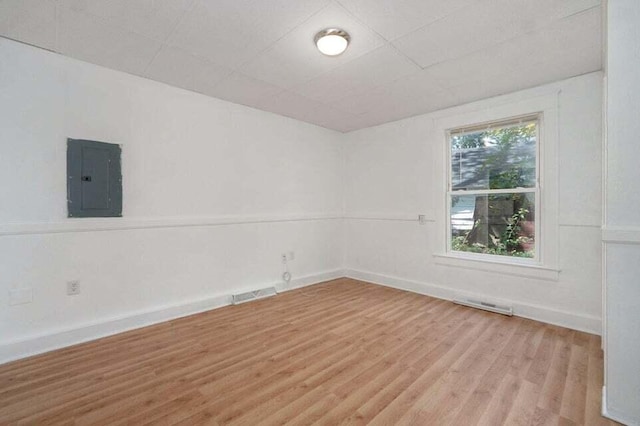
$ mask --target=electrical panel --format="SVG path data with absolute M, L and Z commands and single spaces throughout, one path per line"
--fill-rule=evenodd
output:
M 121 162 L 121 145 L 95 141 L 75 139 L 67 139 L 67 169 L 68 217 L 122 217 L 122 185 Z

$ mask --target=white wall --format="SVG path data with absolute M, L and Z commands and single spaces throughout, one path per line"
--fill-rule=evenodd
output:
M 640 181 L 640 144 L 637 139 L 640 132 L 640 80 L 637 73 L 640 68 L 640 3 L 636 0 L 608 0 L 607 59 L 607 143 L 605 227 L 603 233 L 605 280 L 605 411 L 608 416 L 627 424 L 640 424 L 640 281 L 640 193 L 637 186 Z
M 139 314 L 187 304 L 187 311 L 225 303 L 229 294 L 243 287 L 253 288 L 280 283 L 282 252 L 295 250 L 295 260 L 289 264 L 296 284 L 342 275 L 342 146 L 339 133 L 70 59 L 0 38 L 0 182 L 0 331 L 0 361 L 147 322 L 152 317 Z M 122 144 L 124 195 L 123 219 L 66 219 L 66 137 L 98 140 Z M 33 303 L 9 306 L 10 289 L 32 288 Z M 81 295 L 66 296 L 66 280 L 81 281 Z M 100 328 L 96 325 L 111 321 L 112 326 Z M 167 315 L 185 312 L 168 309 Z
M 235 105 L 0 39 L 0 180 L 0 254 L 0 361 L 225 303 L 232 291 L 280 283 L 280 253 L 294 249 L 297 258 L 290 264 L 296 286 L 343 275 L 345 264 L 351 276 L 448 298 L 460 291 L 513 302 L 517 314 L 594 332 L 600 332 L 601 304 L 600 202 L 601 192 L 601 73 L 594 73 L 573 79 L 345 135 L 267 113 Z M 436 155 L 443 140 L 433 134 L 439 119 L 494 107 L 509 111 L 510 105 L 551 95 L 557 104 L 558 196 L 557 209 L 559 257 L 551 270 L 515 276 L 495 269 L 487 271 L 442 265 L 432 254 L 442 252 L 436 237 L 445 219 L 439 212 L 443 202 L 438 187 L 444 156 Z M 66 137 L 118 142 L 123 145 L 124 217 L 117 219 L 66 219 Z M 33 302 L 9 307 L 9 291 L 22 288 L 33 289 Z M 65 296 L 66 280 L 81 281 L 81 295 Z M 418 225 L 416 215 L 426 214 L 427 224 Z
M 568 80 L 508 95 L 347 134 L 346 159 L 346 230 L 347 234 L 346 267 L 349 275 L 381 283 L 444 297 L 452 297 L 459 293 L 512 303 L 517 314 L 596 333 L 600 333 L 601 313 L 601 233 L 602 73 L 593 73 Z M 502 268 L 498 266 L 453 262 L 453 266 L 444 264 L 449 260 L 433 256 L 446 251 L 440 235 L 445 228 L 444 197 L 441 184 L 444 176 L 444 132 L 436 129 L 438 122 L 460 115 L 481 114 L 491 109 L 515 116 L 522 103 L 535 102 L 541 98 L 551 99 L 557 124 L 553 138 L 557 146 L 557 170 L 545 170 L 548 177 L 557 173 L 557 203 L 553 219 L 558 223 L 556 234 L 559 255 L 549 270 L 528 270 L 521 273 L 522 268 Z M 427 223 L 421 226 L 416 220 L 418 214 L 426 215 Z

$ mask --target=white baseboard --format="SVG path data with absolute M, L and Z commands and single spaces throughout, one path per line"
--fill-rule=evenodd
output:
M 635 426 L 639 425 L 639 422 L 629 418 L 625 416 L 608 409 L 607 402 L 607 395 L 606 386 L 603 386 L 602 391 L 602 399 L 601 412 L 602 416 L 628 426 Z
M 500 300 L 514 307 L 514 315 L 564 327 L 576 330 L 601 335 L 601 318 L 569 312 L 560 311 L 538 305 L 528 304 L 501 298 Z M 379 274 L 357 270 L 347 269 L 345 273 L 347 277 L 430 296 L 447 300 L 451 300 L 458 295 L 459 291 L 448 287 Z M 464 294 L 482 299 L 486 295 L 469 293 L 465 291 Z
M 122 317 L 104 319 L 75 328 L 55 331 L 51 333 L 10 342 L 0 345 L 0 364 L 85 342 L 147 326 L 203 312 L 230 305 L 232 301 L 231 294 L 223 294 L 179 304 L 160 307 L 155 309 L 132 313 Z M 292 279 L 290 285 L 285 289 L 279 284 L 268 284 L 254 287 L 276 286 L 279 291 L 286 291 L 338 278 L 344 277 L 344 270 L 340 269 Z
M 279 293 L 323 282 L 345 277 L 345 269 L 337 269 L 335 270 L 306 276 L 298 277 L 293 277 L 288 285 L 283 283 L 276 285 L 276 288 Z

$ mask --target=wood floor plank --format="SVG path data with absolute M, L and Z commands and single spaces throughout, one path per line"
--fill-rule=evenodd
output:
M 599 337 L 525 319 L 488 313 L 438 299 L 349 279 L 340 279 L 276 295 L 268 299 L 209 311 L 9 363 L 0 366 L 0 425 L 28 424 L 49 425 L 129 424 L 236 425 L 322 424 L 331 425 L 397 424 L 490 425 L 615 425 L 599 415 L 603 363 Z
M 565 385 L 567 377 L 572 345 L 572 341 L 568 339 L 557 339 L 549 370 L 542 387 L 540 397 L 537 404 L 541 409 L 549 411 L 551 413 L 560 414 L 560 409 Z
M 501 381 L 497 389 L 492 393 L 491 398 L 485 407 L 484 411 L 477 422 L 478 425 L 487 426 L 506 424 L 505 420 L 511 411 L 513 405 L 518 394 L 523 381 L 517 376 L 507 373 Z
M 542 338 L 538 346 L 533 360 L 526 376 L 526 380 L 537 385 L 542 386 L 548 373 L 555 348 L 555 332 L 547 326 Z
M 517 321 L 512 321 L 506 324 L 499 322 L 492 323 L 457 361 L 443 374 L 435 385 L 426 390 L 416 404 L 415 408 L 405 415 L 410 424 L 435 424 L 439 422 L 446 424 L 453 424 L 455 418 L 463 407 L 465 402 L 481 382 L 492 365 L 495 365 L 496 355 L 504 349 L 517 328 Z
M 585 346 L 572 345 L 571 355 L 567 380 L 565 384 L 565 394 L 563 399 L 562 397 L 560 414 L 565 418 L 573 421 L 578 424 L 584 424 L 584 418 L 586 406 L 587 383 L 588 361 L 588 350 Z
M 386 384 L 383 389 L 364 403 L 355 411 L 339 423 L 344 424 L 357 424 L 359 425 L 368 424 L 388 405 L 404 392 L 409 385 L 414 382 L 417 372 L 411 368 L 405 368 L 403 372 L 394 379 Z
M 538 399 L 540 393 L 541 385 L 529 381 L 525 379 L 521 383 L 517 394 L 504 424 L 522 426 L 531 424 L 538 409 L 535 404 Z
M 504 365 L 509 365 L 510 361 L 520 352 L 525 343 L 528 336 L 526 327 L 524 321 L 517 319 L 517 328 L 498 357 L 495 358 L 491 366 L 481 378 L 477 386 L 461 408 L 459 413 L 454 421 L 457 424 L 472 424 L 478 421 L 478 416 L 484 414 L 482 410 L 490 407 L 490 402 L 494 395 L 498 393 L 501 385 L 509 371 Z
M 408 413 L 417 408 L 416 404 L 431 387 L 436 386 L 441 378 L 460 357 L 464 356 L 465 352 L 482 333 L 488 319 L 483 316 L 483 321 L 473 324 L 468 324 L 453 341 L 444 341 L 412 367 L 422 372 L 416 380 L 408 386 L 406 390 L 387 406 L 373 419 L 371 423 L 381 425 L 395 424 Z

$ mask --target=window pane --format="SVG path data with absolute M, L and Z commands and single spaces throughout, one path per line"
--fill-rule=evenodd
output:
M 513 193 L 508 194 L 451 196 L 451 250 L 458 251 L 529 258 L 535 257 L 535 192 Z
M 455 136 L 450 138 L 451 158 L 451 177 L 453 190 L 505 189 L 518 188 L 534 188 L 536 180 L 536 122 Z

